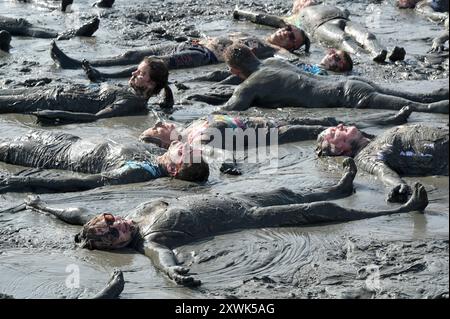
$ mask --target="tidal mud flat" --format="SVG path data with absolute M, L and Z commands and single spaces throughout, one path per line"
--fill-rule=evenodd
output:
M 124 273 L 126 283 L 121 298 L 210 298 L 214 297 L 249 298 L 448 298 L 448 247 L 449 177 L 408 178 L 407 182 L 421 181 L 428 191 L 430 203 L 424 214 L 412 213 L 326 226 L 247 230 L 221 235 L 175 249 L 178 257 L 203 282 L 201 287 L 193 289 L 178 286 L 156 270 L 149 259 L 132 251 L 110 252 L 92 251 L 77 249 L 72 239 L 79 227 L 65 225 L 50 216 L 30 211 L 0 214 L 0 293 L 20 298 L 72 298 L 89 295 L 103 286 L 112 270 L 119 267 Z M 90 59 L 118 54 L 133 48 L 143 48 L 151 44 L 238 32 L 267 36 L 272 29 L 232 20 L 232 13 L 237 1 L 126 1 L 117 0 L 112 9 L 93 8 L 89 0 L 74 0 L 73 12 L 67 14 L 13 1 L 0 1 L 0 15 L 11 17 L 26 17 L 31 23 L 60 30 L 73 27 L 98 15 L 101 21 L 99 29 L 93 38 L 79 38 L 57 43 L 61 48 L 75 57 Z M 234 193 L 265 190 L 285 186 L 298 190 L 333 184 L 341 176 L 340 159 L 317 159 L 314 153 L 314 141 L 279 146 L 279 174 L 267 176 L 259 164 L 242 164 L 243 175 L 230 177 L 220 174 L 219 164 L 213 164 L 209 182 L 200 186 L 178 181 L 161 180 L 149 183 L 107 187 L 85 192 L 41 195 L 43 200 L 57 206 L 83 206 L 97 212 L 112 212 L 121 215 L 143 202 L 162 197 L 174 198 L 191 193 Z M 380 65 L 356 56 L 353 73 L 392 87 L 424 92 L 448 86 L 448 51 L 440 63 L 431 63 L 427 53 L 432 39 L 442 31 L 443 27 L 410 12 L 399 11 L 388 1 L 355 1 L 325 1 L 351 10 L 352 19 L 365 25 L 390 48 L 396 45 L 404 46 L 408 54 L 404 62 Z M 44 87 L 64 83 L 90 84 L 81 70 L 61 70 L 51 59 L 49 54 L 50 40 L 13 37 L 10 55 L 0 53 L 0 88 L 21 88 L 36 85 Z M 108 119 L 97 122 L 44 128 L 85 137 L 99 136 L 121 141 L 135 141 L 142 131 L 154 124 L 157 119 L 150 115 Z M 210 113 L 214 109 L 207 104 L 187 102 L 183 98 L 192 92 L 210 90 L 210 83 L 192 82 L 193 77 L 226 67 L 222 64 L 202 68 L 172 71 L 169 81 L 185 84 L 187 89 L 174 89 L 177 110 L 172 115 L 175 120 L 185 122 Z M 337 202 L 345 206 L 370 209 L 392 206 L 385 201 L 385 187 L 375 178 L 360 171 L 355 182 L 355 195 Z M 0 115 L 1 138 L 11 138 L 39 127 L 29 115 Z M 290 2 L 275 0 L 269 4 L 264 1 L 239 1 L 239 7 L 276 14 L 287 14 L 291 8 Z M 409 123 L 448 124 L 448 115 L 413 113 Z M 294 109 L 270 110 L 252 109 L 250 113 L 304 116 L 316 114 L 316 110 Z M 380 112 L 375 110 L 325 109 L 326 115 L 349 119 L 359 114 Z M 0 194 L 0 211 L 22 203 L 27 194 Z M 325 49 L 317 43 L 313 43 L 311 55 L 304 57 L 306 61 L 318 63 Z M 78 287 L 66 285 L 75 265 L 79 271 L 80 283 Z M 20 169 L 0 162 L 0 173 Z M 377 135 L 383 130 L 375 126 L 368 131 Z M 125 80 L 113 80 L 125 84 Z

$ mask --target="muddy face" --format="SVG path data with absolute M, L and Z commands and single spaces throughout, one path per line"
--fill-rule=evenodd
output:
M 150 97 L 152 93 L 156 86 L 156 83 L 151 79 L 149 66 L 145 62 L 141 62 L 138 67 L 137 70 L 132 73 L 132 76 L 129 81 L 129 85 L 140 95 Z
M 169 123 L 157 122 L 153 127 L 148 129 L 141 134 L 140 139 L 145 142 L 153 143 L 163 148 L 168 148 L 173 140 L 171 135 L 176 132 L 176 128 L 174 124 Z
M 132 240 L 136 232 L 136 227 L 132 221 L 124 219 L 121 217 L 116 217 L 111 214 L 101 214 L 90 221 L 84 226 L 80 233 L 75 236 L 75 242 L 79 243 L 82 248 L 105 250 L 119 249 L 127 246 Z
M 346 71 L 349 67 L 344 57 L 344 52 L 339 50 L 331 49 L 330 49 L 325 57 L 321 60 L 320 65 L 321 65 L 327 70 L 329 70 L 335 72 L 342 72 Z
M 285 49 L 291 51 L 298 49 L 304 43 L 304 39 L 300 30 L 293 26 L 287 26 L 287 27 L 279 29 L 269 37 L 268 41 L 272 44 L 276 45 Z
M 328 155 L 338 156 L 341 155 L 351 155 L 354 151 L 353 149 L 354 145 L 364 138 L 361 132 L 354 126 L 345 126 L 342 124 L 337 125 L 339 126 L 329 128 L 321 134 L 322 140 L 322 148 L 328 148 Z

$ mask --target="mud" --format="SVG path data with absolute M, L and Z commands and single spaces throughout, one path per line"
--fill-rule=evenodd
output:
M 196 290 L 178 286 L 157 271 L 147 258 L 132 251 L 108 252 L 82 250 L 75 247 L 73 237 L 79 229 L 56 220 L 50 216 L 30 211 L 2 213 L 1 211 L 21 204 L 26 194 L 11 193 L 0 195 L 0 293 L 18 298 L 74 298 L 92 295 L 103 287 L 113 269 L 118 268 L 124 271 L 125 285 L 121 298 L 412 298 L 448 298 L 449 179 L 440 177 L 406 178 L 409 183 L 420 180 L 429 192 L 430 204 L 424 214 L 413 213 L 320 227 L 243 230 L 177 248 L 177 256 L 204 284 Z M 216 36 L 239 31 L 266 37 L 272 29 L 233 20 L 231 14 L 237 1 L 226 0 L 142 1 L 138 0 L 116 1 L 111 9 L 92 7 L 90 0 L 76 0 L 69 15 L 32 6 L 37 14 L 29 16 L 30 4 L 8 1 L 0 1 L 0 15 L 12 17 L 26 17 L 30 22 L 60 30 L 72 28 L 99 15 L 101 20 L 99 29 L 93 38 L 78 38 L 57 43 L 63 50 L 76 58 L 91 58 L 119 54 L 131 49 L 169 41 L 180 41 L 205 35 Z M 191 193 L 224 193 L 258 191 L 287 186 L 295 190 L 333 184 L 341 176 L 340 159 L 316 159 L 313 141 L 279 146 L 277 175 L 269 175 L 263 170 L 268 159 L 258 164 L 238 163 L 242 175 L 233 176 L 220 173 L 221 163 L 213 163 L 209 182 L 202 186 L 164 179 L 148 183 L 102 188 L 88 192 L 44 195 L 42 199 L 55 206 L 83 206 L 97 212 L 110 212 L 122 215 L 140 203 L 159 197 L 176 197 Z M 405 47 L 407 54 L 404 62 L 380 65 L 367 60 L 363 55 L 355 58 L 354 75 L 361 75 L 380 83 L 412 91 L 426 91 L 448 86 L 448 51 L 441 56 L 427 55 L 433 38 L 440 34 L 443 28 L 409 11 L 399 11 L 386 2 L 365 0 L 353 1 L 330 1 L 325 2 L 349 8 L 352 19 L 366 25 L 390 48 L 396 45 Z M 52 61 L 49 54 L 50 40 L 12 37 L 10 54 L 0 52 L 0 88 L 35 86 L 43 87 L 73 82 L 95 86 L 86 80 L 81 70 L 61 70 Z M 225 69 L 224 64 L 191 70 L 178 70 L 170 73 L 177 105 L 171 117 L 177 121 L 186 122 L 210 113 L 215 107 L 198 102 L 186 102 L 185 97 L 194 93 L 211 90 L 211 83 L 189 81 L 212 71 Z M 82 137 L 106 137 L 122 142 L 137 140 L 140 134 L 157 120 L 152 112 L 148 115 L 109 119 L 97 122 L 45 129 L 63 131 Z M 360 171 L 355 182 L 355 195 L 337 202 L 345 206 L 369 209 L 386 207 L 384 186 L 375 178 Z M 38 127 L 30 115 L 0 115 L 1 138 L 12 138 Z M 274 14 L 287 14 L 290 9 L 290 1 L 247 1 L 238 1 L 241 8 L 265 11 Z M 252 110 L 250 115 L 303 116 L 318 116 L 315 109 Z M 320 116 L 335 116 L 343 119 L 367 113 L 374 114 L 378 110 L 320 109 Z M 410 123 L 448 124 L 448 115 L 417 113 L 411 116 Z M 300 56 L 307 62 L 317 63 L 324 53 L 324 48 L 314 42 L 310 56 Z M 0 176 L 8 171 L 19 172 L 22 168 L 0 163 Z M 79 287 L 69 285 L 73 269 L 79 269 Z M 382 129 L 374 126 L 366 131 L 378 135 Z M 227 89 L 214 84 L 218 91 Z

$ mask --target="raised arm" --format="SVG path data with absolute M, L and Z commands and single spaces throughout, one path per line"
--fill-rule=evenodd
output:
M 175 255 L 172 250 L 167 247 L 156 242 L 151 240 L 146 240 L 144 244 L 144 254 L 151 259 L 156 268 L 157 268 L 166 274 L 170 279 L 174 280 L 177 284 L 181 285 L 190 286 L 198 286 L 201 284 L 200 280 L 194 279 L 192 276 L 188 275 L 189 269 L 185 267 L 179 266 Z

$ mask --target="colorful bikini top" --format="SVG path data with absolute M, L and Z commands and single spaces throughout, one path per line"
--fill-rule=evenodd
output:
M 235 129 L 239 128 L 245 130 L 247 127 L 241 119 L 237 117 L 233 117 L 226 115 L 209 115 L 204 122 L 200 125 L 194 128 L 194 130 L 189 134 L 188 138 L 188 142 L 192 145 L 193 141 L 203 134 L 208 128 L 217 126 L 221 123 L 225 124 L 226 129 L 227 128 Z

